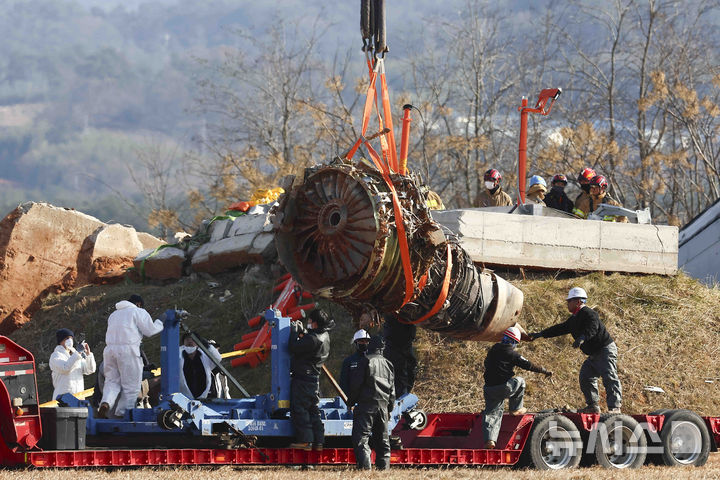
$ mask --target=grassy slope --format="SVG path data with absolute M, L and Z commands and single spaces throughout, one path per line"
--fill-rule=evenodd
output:
M 503 276 L 524 291 L 526 300 L 521 322 L 530 332 L 566 319 L 564 296 L 571 286 L 583 286 L 590 296 L 589 304 L 598 310 L 619 346 L 619 368 L 624 390 L 624 409 L 629 412 L 643 412 L 662 407 L 690 408 L 702 414 L 720 415 L 720 380 L 706 384 L 706 378 L 720 377 L 720 366 L 716 360 L 720 346 L 720 290 L 707 288 L 683 275 L 671 278 L 658 276 L 606 275 L 597 273 L 567 278 L 538 273 L 525 279 L 508 274 Z M 272 302 L 271 283 L 264 280 L 271 275 L 255 267 L 251 271 L 227 273 L 213 278 L 222 285 L 212 289 L 204 278 L 187 279 L 167 285 L 122 285 L 86 287 L 48 299 L 31 324 L 13 334 L 11 338 L 33 351 L 37 362 L 46 362 L 54 345 L 54 331 L 64 325 L 84 334 L 97 356 L 101 356 L 107 317 L 116 303 L 136 291 L 144 296 L 151 314 L 156 315 L 167 308 L 183 308 L 194 314 L 188 323 L 202 335 L 217 340 L 222 351 L 228 351 L 250 329 L 245 322 Z M 483 409 L 482 386 L 482 364 L 489 344 L 448 340 L 421 329 L 417 348 L 421 366 L 416 391 L 426 411 L 479 411 Z M 526 405 L 532 410 L 563 406 L 582 406 L 582 399 L 577 382 L 577 375 L 584 356 L 572 347 L 568 336 L 521 345 L 523 355 L 555 372 L 552 382 L 528 371 L 524 376 L 528 382 Z M 342 358 L 349 353 L 353 328 L 340 308 L 329 305 L 339 325 L 332 333 L 332 352 L 328 367 L 338 373 Z M 255 369 L 239 368 L 232 370 L 251 395 L 269 391 L 269 363 Z M 37 374 L 42 400 L 47 400 L 51 393 L 49 370 Z M 159 365 L 159 335 L 145 342 L 145 351 Z M 643 392 L 644 385 L 661 386 L 667 394 Z M 217 300 L 227 288 L 234 295 L 224 303 Z M 323 393 L 332 395 L 329 384 L 323 383 Z M 87 378 L 86 385 L 91 386 L 95 378 Z

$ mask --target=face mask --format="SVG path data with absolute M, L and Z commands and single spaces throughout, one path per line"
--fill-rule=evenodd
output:
M 581 185 L 581 188 L 584 192 L 589 193 L 590 193 L 590 184 L 583 184 L 585 185 Z
M 185 350 L 188 354 L 192 354 L 196 352 L 197 347 L 193 347 L 185 346 L 184 348 Z
M 65 348 L 69 349 L 68 350 L 72 349 L 73 345 L 73 340 L 71 339 L 67 339 L 64 343 Z
M 552 188 L 553 191 L 560 192 L 564 191 L 565 185 L 553 185 Z
M 307 330 L 311 330 L 312 328 L 312 323 L 310 322 L 308 322 L 306 326 Z
M 484 182 L 486 189 L 491 190 L 495 188 L 495 186 L 494 182 L 493 182 L 486 181 Z
M 360 343 L 359 344 L 358 342 L 357 347 L 360 352 L 366 352 L 368 349 L 368 344 Z

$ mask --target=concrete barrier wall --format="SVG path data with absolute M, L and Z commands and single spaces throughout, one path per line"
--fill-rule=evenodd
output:
M 475 263 L 557 269 L 613 271 L 673 275 L 677 273 L 678 257 L 678 228 L 670 226 L 631 224 L 537 216 L 496 213 L 472 209 L 433 211 L 433 218 L 457 234 L 463 246 Z

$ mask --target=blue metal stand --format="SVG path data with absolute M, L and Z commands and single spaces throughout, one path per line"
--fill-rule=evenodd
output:
M 270 393 L 242 399 L 209 399 L 201 400 L 189 399 L 178 392 L 179 375 L 183 373 L 179 369 L 179 313 L 170 309 L 166 314 L 165 328 L 162 333 L 161 360 L 162 372 L 160 405 L 152 409 L 135 408 L 128 411 L 123 419 L 96 419 L 88 402 L 67 394 L 61 397 L 62 401 L 70 406 L 88 406 L 87 431 L 88 435 L 109 434 L 117 435 L 138 434 L 168 434 L 215 435 L 217 431 L 226 431 L 228 427 L 250 435 L 272 437 L 294 437 L 294 431 L 289 416 L 290 398 L 290 354 L 288 348 L 290 333 L 290 319 L 280 316 L 279 311 L 267 310 L 264 317 L 272 327 L 272 341 L 271 362 L 272 380 Z M 319 406 L 324 424 L 326 436 L 350 436 L 352 429 L 352 413 L 339 397 L 331 398 L 321 398 Z M 392 412 L 389 427 L 391 431 L 399 421 L 402 413 L 415 407 L 418 400 L 415 395 L 408 394 L 398 399 Z M 177 420 L 173 425 L 159 421 L 160 417 Z

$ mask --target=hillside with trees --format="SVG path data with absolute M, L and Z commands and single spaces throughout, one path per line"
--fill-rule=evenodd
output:
M 0 138 L 0 207 L 6 212 L 24 200 L 46 201 L 80 209 L 105 220 L 129 223 L 163 234 L 181 228 L 191 229 L 202 219 L 224 211 L 229 203 L 248 197 L 257 188 L 274 187 L 280 177 L 343 153 L 357 137 L 367 80 L 354 4 L 288 1 L 277 5 L 230 0 L 203 3 L 185 0 L 131 3 L 58 0 L 10 0 L 0 5 Z M 396 2 L 388 7 L 388 77 L 396 116 L 404 102 L 415 105 L 409 166 L 424 177 L 450 207 L 472 206 L 485 169 L 492 167 L 502 170 L 508 191 L 516 190 L 518 107 L 523 94 L 533 100 L 541 88 L 559 86 L 565 90 L 551 117 L 530 122 L 529 173 L 549 177 L 558 172 L 572 177 L 585 165 L 610 177 L 611 193 L 629 208 L 650 207 L 655 221 L 683 225 L 720 196 L 718 132 L 720 125 L 720 65 L 718 50 L 720 10 L 716 1 L 625 0 L 546 2 L 451 2 L 440 7 L 433 2 Z

